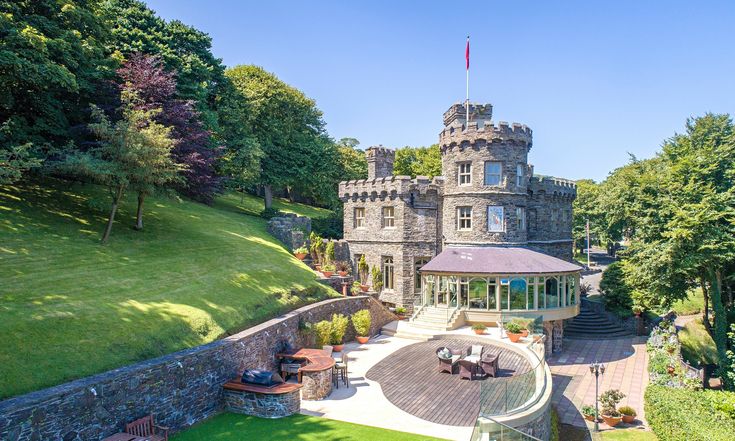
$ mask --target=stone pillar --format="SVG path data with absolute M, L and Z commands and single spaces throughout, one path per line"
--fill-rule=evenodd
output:
M 331 393 L 332 387 L 332 368 L 320 371 L 302 371 L 302 381 L 303 387 L 301 391 L 301 398 L 305 400 L 320 400 L 326 397 Z
M 545 357 L 551 356 L 553 351 L 553 323 L 546 320 L 543 324 L 543 332 L 546 337 L 545 344 Z
M 563 320 L 558 320 L 553 322 L 553 353 L 561 352 L 563 349 Z

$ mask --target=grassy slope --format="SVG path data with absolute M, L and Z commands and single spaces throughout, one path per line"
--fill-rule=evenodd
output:
M 101 188 L 56 182 L 42 186 L 33 184 L 0 188 L 0 398 L 19 394 L 211 341 L 223 335 L 263 321 L 278 314 L 329 295 L 327 290 L 315 281 L 313 273 L 266 233 L 265 220 L 241 214 L 249 209 L 239 204 L 239 197 L 224 197 L 210 207 L 195 203 L 152 198 L 147 204 L 144 232 L 134 231 L 134 196 L 129 194 L 119 213 L 108 246 L 99 245 L 109 199 Z M 287 290 L 318 287 L 306 298 L 289 295 Z M 258 198 L 248 197 L 247 204 L 254 205 Z
M 701 313 L 704 311 L 704 298 L 700 287 L 689 292 L 689 295 L 687 299 L 674 303 L 671 308 L 679 315 L 691 315 Z
M 708 364 L 716 364 L 718 361 L 717 351 L 714 341 L 705 328 L 702 319 L 697 319 L 689 322 L 679 333 L 682 355 L 686 361 L 695 366 L 699 363 Z
M 197 440 L 240 441 L 250 440 L 271 441 L 291 440 L 308 441 L 336 440 L 345 441 L 437 441 L 440 439 L 430 437 L 366 426 L 327 419 L 297 414 L 289 417 L 277 419 L 265 419 L 230 413 L 225 413 L 215 417 L 173 437 L 171 441 L 193 441 Z
M 230 193 L 219 198 L 219 202 L 230 206 L 245 214 L 254 216 L 258 216 L 263 209 L 264 205 L 262 198 L 247 194 L 243 195 L 239 193 Z M 329 210 L 298 203 L 289 203 L 286 199 L 274 198 L 273 207 L 283 212 L 291 213 L 316 218 L 327 217 L 330 212 Z

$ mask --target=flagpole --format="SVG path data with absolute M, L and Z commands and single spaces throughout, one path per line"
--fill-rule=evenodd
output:
M 467 36 L 466 57 L 466 128 L 469 129 L 469 111 L 470 113 L 469 106 L 469 36 Z

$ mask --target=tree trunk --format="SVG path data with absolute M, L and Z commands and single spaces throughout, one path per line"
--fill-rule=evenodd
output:
M 115 215 L 118 207 L 119 202 L 122 196 L 124 190 L 124 186 L 118 186 L 115 192 L 112 197 L 113 197 L 112 205 L 107 225 L 103 234 L 101 241 L 104 245 L 108 240 L 111 232 L 114 220 Z
M 264 199 L 265 209 L 268 209 L 272 207 L 273 194 L 272 193 L 272 187 L 269 185 L 265 185 L 263 186 L 264 194 Z
M 714 317 L 714 340 L 717 348 L 719 369 L 719 374 L 722 380 L 723 389 L 728 390 L 733 390 L 733 382 L 727 373 L 728 362 L 727 351 L 727 321 L 726 312 L 722 301 L 721 290 L 721 273 L 719 269 L 708 269 L 709 276 Z
M 135 229 L 138 230 L 143 230 L 143 207 L 145 196 L 145 192 L 138 192 L 138 200 L 136 220 L 136 224 Z
M 288 196 L 289 201 L 292 203 L 296 202 L 293 188 L 289 186 L 287 186 L 286 189 Z
M 703 294 L 703 323 L 708 333 L 713 337 L 713 330 L 710 323 L 709 316 L 709 293 L 707 289 L 706 280 L 703 274 L 700 279 L 700 282 Z

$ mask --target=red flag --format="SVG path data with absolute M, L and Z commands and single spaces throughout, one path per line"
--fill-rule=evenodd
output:
M 470 48 L 469 35 L 467 38 L 466 51 L 466 55 L 465 53 L 466 59 L 466 67 L 467 71 L 469 69 L 470 57 Z

